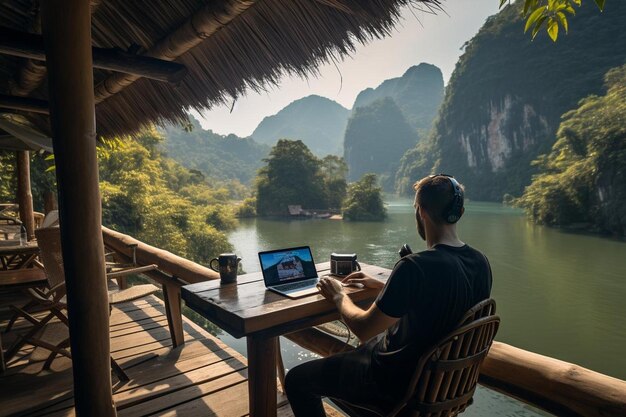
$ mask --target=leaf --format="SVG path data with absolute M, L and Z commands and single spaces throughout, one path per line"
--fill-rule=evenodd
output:
M 580 7 L 582 3 L 582 0 L 571 0 L 573 3 Z
M 499 8 L 502 8 L 505 3 L 507 3 L 508 0 L 500 0 L 500 3 Z
M 547 30 L 548 34 L 553 41 L 554 42 L 556 42 L 558 35 L 559 27 L 557 22 L 554 18 L 550 18 L 548 22 L 548 25 Z
M 535 26 L 532 31 L 532 39 L 534 39 L 538 33 L 542 25 L 547 18 L 547 16 L 543 16 L 536 22 Z
M 568 33 L 568 22 L 567 18 L 565 14 L 561 12 L 558 12 L 556 15 L 558 18 L 561 24 L 567 33 Z
M 524 33 L 526 33 L 529 28 L 543 15 L 546 9 L 545 6 L 541 6 L 534 11 L 533 12 L 528 18 L 524 29 Z
M 605 0 L 594 0 L 596 4 L 601 11 L 603 11 L 605 4 Z

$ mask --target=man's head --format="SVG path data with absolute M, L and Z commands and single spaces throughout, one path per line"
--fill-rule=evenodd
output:
M 416 192 L 414 205 L 416 209 L 416 217 L 418 232 L 423 239 L 426 240 L 426 222 L 428 222 L 430 227 L 438 229 L 453 225 L 464 212 L 463 201 L 464 191 L 464 187 L 450 176 L 442 174 L 428 176 L 415 183 L 414 188 Z

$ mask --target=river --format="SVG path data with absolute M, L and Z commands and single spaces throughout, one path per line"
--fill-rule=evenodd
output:
M 458 225 L 461 239 L 484 252 L 491 262 L 494 280 L 492 295 L 496 300 L 502 321 L 497 340 L 528 350 L 571 362 L 622 379 L 626 379 L 626 261 L 626 242 L 590 235 L 574 234 L 535 225 L 526 220 L 521 211 L 493 203 L 472 202 L 467 204 L 465 215 Z M 392 268 L 398 258 L 397 251 L 403 243 L 408 243 L 416 251 L 425 249 L 425 243 L 417 236 L 411 199 L 388 199 L 388 219 L 383 222 L 352 222 L 328 220 L 285 220 L 245 219 L 229 236 L 246 272 L 259 271 L 257 251 L 302 245 L 311 246 L 316 263 L 328 260 L 331 252 L 356 252 L 360 261 Z M 525 405 L 486 389 L 478 389 L 475 404 L 463 415 L 474 416 L 497 415 L 531 416 L 544 414 Z M 314 356 L 283 339 L 281 343 L 286 367 L 290 368 Z M 221 338 L 236 349 L 245 354 L 245 343 L 222 333 Z

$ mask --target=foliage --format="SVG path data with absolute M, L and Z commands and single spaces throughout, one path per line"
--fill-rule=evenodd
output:
M 260 169 L 256 181 L 257 190 L 256 205 L 256 212 L 260 215 L 288 215 L 288 205 L 300 205 L 304 208 L 316 209 L 339 208 L 341 201 L 345 195 L 346 184 L 345 175 L 347 168 L 345 162 L 337 156 L 329 155 L 321 160 L 316 157 L 301 140 L 280 139 L 272 149 L 268 158 L 263 161 L 268 164 Z
M 158 148 L 164 138 L 154 129 L 148 129 L 135 139 L 125 139 L 124 145 L 105 155 L 100 155 L 100 173 L 103 210 L 103 224 L 122 232 L 130 234 L 147 243 L 170 251 L 199 263 L 207 264 L 212 257 L 231 248 L 223 232 L 234 227 L 236 223 L 232 210 L 225 202 L 228 195 L 227 190 L 217 190 L 210 188 L 201 174 L 184 168 L 164 156 Z M 216 204 L 211 196 L 222 196 L 222 201 Z
M 54 173 L 48 171 L 49 164 L 44 154 L 31 152 L 30 165 L 31 163 L 31 190 L 33 198 L 33 206 L 35 211 L 44 212 L 44 196 L 46 192 L 56 192 L 55 178 Z M 17 181 L 16 160 L 15 151 L 10 151 L 0 150 L 0 202 L 17 202 Z
M 623 179 L 626 174 L 626 65 L 609 71 L 606 77 L 607 93 L 603 96 L 591 96 L 581 101 L 579 107 L 565 114 L 557 135 L 557 140 L 549 154 L 540 156 L 535 162 L 541 170 L 516 203 L 525 208 L 530 217 L 541 224 L 566 226 L 584 222 L 600 232 L 626 236 L 626 187 Z
M 468 197 L 474 200 L 501 201 L 505 192 L 519 197 L 538 169 L 530 163 L 539 155 L 547 153 L 554 143 L 561 116 L 589 94 L 602 94 L 604 76 L 609 69 L 623 64 L 626 60 L 626 33 L 623 29 L 623 23 L 626 18 L 626 2 L 607 2 L 603 16 L 597 13 L 595 5 L 588 1 L 578 8 L 576 19 L 583 19 L 587 24 L 572 31 L 555 44 L 542 33 L 532 43 L 520 28 L 523 2 L 518 1 L 488 19 L 475 37 L 465 45 L 465 51 L 457 63 L 446 90 L 444 99 L 428 145 L 432 147 L 426 155 L 419 151 L 407 156 L 401 171 L 407 174 L 413 169 L 421 175 L 424 171 L 424 157 L 430 166 L 427 172 L 444 172 L 453 174 L 465 184 Z M 401 177 L 400 171 L 396 183 L 409 184 L 420 178 Z M 503 162 L 498 167 L 492 163 L 500 156 Z
M 375 174 L 369 173 L 363 176 L 360 180 L 349 185 L 346 199 L 344 203 L 343 213 L 343 217 L 348 220 L 357 221 L 380 221 L 385 219 L 386 215 L 386 209 L 384 206 L 382 196 L 382 189 L 377 183 L 377 178 Z
M 346 195 L 347 184 L 346 177 L 348 171 L 348 167 L 343 158 L 333 155 L 328 155 L 321 160 L 320 168 L 324 179 L 324 186 L 326 193 L 326 207 L 337 209 L 341 208 L 342 202 Z
M 251 138 L 241 138 L 231 134 L 226 136 L 220 135 L 208 130 L 204 130 L 196 119 L 192 119 L 189 126 L 183 127 L 171 125 L 166 126 L 162 131 L 166 137 L 160 146 L 172 158 L 185 167 L 211 178 L 223 181 L 236 180 L 244 184 L 250 184 L 255 175 L 256 171 L 261 165 L 261 160 L 269 153 L 269 147 L 259 144 Z
M 574 15 L 576 14 L 575 6 L 581 7 L 582 0 L 524 0 L 522 16 L 526 18 L 524 33 L 531 29 L 531 35 L 533 39 L 545 24 L 547 35 L 556 43 L 559 31 L 559 25 L 561 25 L 567 34 L 569 27 L 567 14 Z M 605 0 L 593 0 L 601 12 L 604 8 Z M 501 8 L 511 0 L 500 0 L 500 8 Z
M 0 203 L 16 202 L 16 194 L 17 184 L 15 154 L 14 152 L 0 150 Z
M 413 128 L 409 125 L 399 108 L 391 98 L 384 98 L 364 107 L 358 107 L 349 121 L 346 130 L 344 146 L 344 156 L 349 168 L 349 181 L 355 181 L 366 173 L 375 173 L 380 176 L 383 188 L 387 190 L 393 190 L 396 170 L 400 159 L 405 152 L 416 145 L 418 138 Z
M 250 197 L 243 200 L 242 204 L 237 207 L 237 211 L 236 213 L 237 217 L 241 218 L 245 218 L 254 217 L 257 215 L 256 208 L 257 203 L 255 197 Z
M 270 152 L 269 157 L 263 161 L 268 164 L 260 169 L 257 178 L 257 214 L 262 215 L 283 215 L 288 213 L 287 205 L 301 205 L 306 208 L 321 208 L 325 207 L 324 179 L 321 173 L 319 160 L 315 157 L 302 141 L 298 140 L 294 141 L 286 139 L 280 139 Z

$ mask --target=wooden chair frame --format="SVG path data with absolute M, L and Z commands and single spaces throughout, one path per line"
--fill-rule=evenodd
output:
M 377 409 L 372 407 L 360 407 L 337 400 L 334 401 L 350 415 L 358 416 L 411 417 L 433 417 L 454 416 L 462 412 L 472 403 L 472 399 L 478 380 L 480 366 L 488 352 L 499 327 L 500 319 L 495 313 L 496 305 L 494 299 L 486 299 L 473 307 L 465 313 L 456 328 L 420 357 L 413 375 L 402 398 L 392 410 Z

